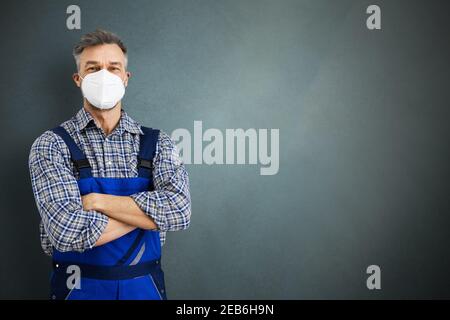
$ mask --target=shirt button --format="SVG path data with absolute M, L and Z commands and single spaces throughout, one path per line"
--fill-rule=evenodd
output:
M 107 164 L 108 165 L 112 165 L 112 161 L 108 161 Z

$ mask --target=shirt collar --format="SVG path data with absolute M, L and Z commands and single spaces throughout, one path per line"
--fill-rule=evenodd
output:
M 134 120 L 130 117 L 128 115 L 122 108 L 121 111 L 121 115 L 118 126 L 116 127 L 117 133 L 122 134 L 124 130 L 136 134 L 143 134 L 140 124 Z M 83 107 L 79 110 L 75 116 L 75 120 L 77 129 L 79 132 L 87 127 L 91 127 L 93 126 L 98 128 L 91 114 Z

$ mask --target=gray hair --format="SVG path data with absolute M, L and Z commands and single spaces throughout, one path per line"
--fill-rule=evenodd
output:
M 78 43 L 74 46 L 73 50 L 73 54 L 77 66 L 77 70 L 81 69 L 80 68 L 80 56 L 83 50 L 88 47 L 104 44 L 117 44 L 125 55 L 125 69 L 128 61 L 127 49 L 119 37 L 115 34 L 111 32 L 100 29 L 98 29 L 93 32 L 83 35 Z

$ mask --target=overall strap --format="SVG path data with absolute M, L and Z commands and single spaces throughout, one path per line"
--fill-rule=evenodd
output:
M 90 164 L 88 160 L 82 151 L 77 145 L 73 139 L 69 134 L 61 125 L 51 130 L 53 132 L 61 137 L 67 146 L 70 152 L 72 160 L 80 175 L 80 178 L 85 178 L 92 177 L 92 173 Z
M 159 134 L 159 130 L 140 126 L 144 134 L 140 136 L 140 146 L 138 158 L 138 176 L 145 178 L 152 178 L 153 159 L 155 155 L 156 149 L 156 145 L 158 140 Z M 145 234 L 145 230 L 140 229 L 134 240 L 132 244 L 124 255 L 117 263 L 118 266 L 123 265 L 131 256 L 140 243 L 143 238 Z
M 150 178 L 152 175 L 153 163 L 153 159 L 155 155 L 156 150 L 156 146 L 159 136 L 159 130 L 155 129 L 149 128 L 142 126 L 141 128 L 144 134 L 140 136 L 140 147 L 138 159 L 138 177 Z

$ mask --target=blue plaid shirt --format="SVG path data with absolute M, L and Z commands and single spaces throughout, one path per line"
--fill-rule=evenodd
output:
M 33 191 L 37 207 L 41 217 L 40 228 L 41 245 L 46 254 L 52 255 L 53 247 L 60 251 L 76 251 L 80 252 L 93 247 L 107 225 L 108 216 L 93 210 L 87 211 L 83 209 L 80 194 L 77 183 L 78 173 L 71 159 L 69 150 L 62 139 L 51 131 L 46 131 L 33 142 L 29 157 L 29 167 Z M 93 177 L 129 178 L 138 176 L 137 160 L 141 130 L 139 123 L 130 118 L 123 109 L 119 123 L 115 129 L 106 137 L 102 129 L 97 126 L 91 114 L 83 108 L 71 119 L 61 124 L 67 131 L 85 154 L 91 164 Z M 186 229 L 190 223 L 191 207 L 188 174 L 174 144 L 169 135 L 161 130 L 157 144 L 155 156 L 153 160 L 154 168 L 153 174 L 155 190 L 141 192 L 131 195 L 140 208 L 155 221 L 160 231 L 161 245 L 165 242 L 166 232 Z

